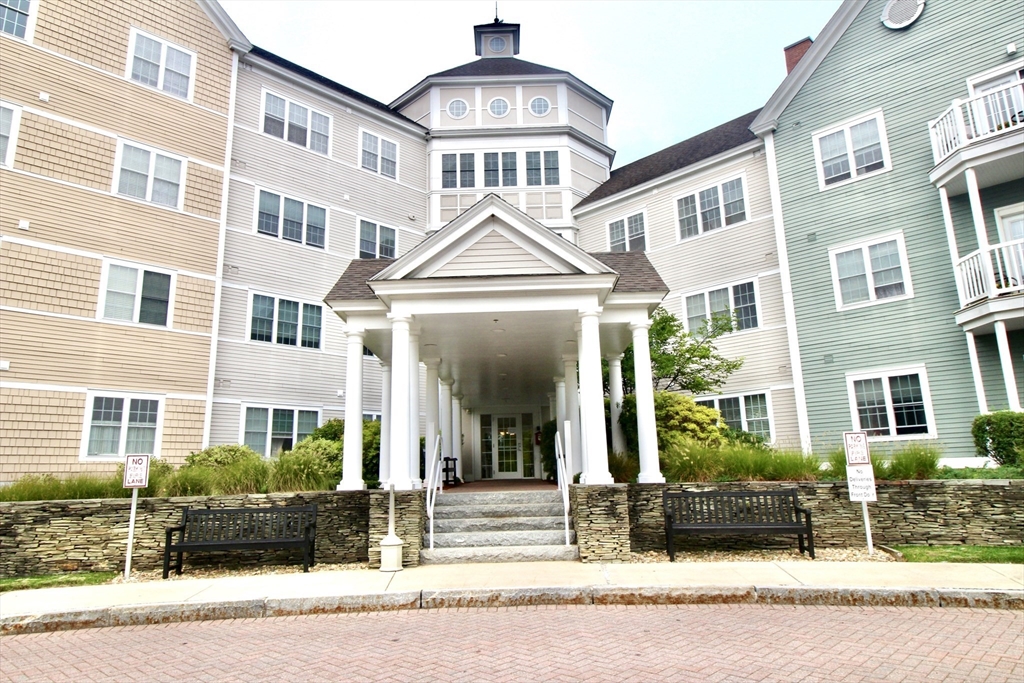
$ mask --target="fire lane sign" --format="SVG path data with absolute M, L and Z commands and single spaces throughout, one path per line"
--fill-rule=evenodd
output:
M 148 486 L 148 482 L 150 459 L 150 455 L 146 454 L 131 454 L 126 456 L 123 481 L 123 488 L 134 488 L 132 489 L 145 488 Z
M 843 432 L 844 440 L 849 498 L 853 502 L 873 502 L 877 501 L 874 474 L 870 459 L 866 432 Z

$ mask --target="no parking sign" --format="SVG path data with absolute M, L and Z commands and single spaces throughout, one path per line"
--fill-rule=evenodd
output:
M 861 501 L 869 554 L 873 554 L 873 545 L 867 507 L 867 502 L 875 502 L 877 499 L 875 481 L 871 463 L 867 437 L 867 432 L 843 432 L 846 461 L 847 479 L 849 499 L 854 502 Z

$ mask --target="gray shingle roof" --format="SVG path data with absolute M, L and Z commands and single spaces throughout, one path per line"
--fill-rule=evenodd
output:
M 506 58 L 484 58 L 428 76 L 428 78 L 443 77 L 476 76 L 501 76 L 569 74 L 565 71 L 537 64 L 516 58 Z
M 635 293 L 668 292 L 669 289 L 651 263 L 644 252 L 636 251 L 632 252 L 606 252 L 590 253 L 591 256 L 600 261 L 618 273 L 619 277 L 613 291 L 621 293 Z
M 334 300 L 376 300 L 377 296 L 367 284 L 368 280 L 382 270 L 395 262 L 390 259 L 353 259 L 337 282 L 324 298 L 325 301 Z
M 748 128 L 761 109 L 749 113 L 612 171 L 608 180 L 598 187 L 586 198 L 577 204 L 576 208 L 582 207 L 615 194 L 619 193 L 700 161 L 757 139 Z

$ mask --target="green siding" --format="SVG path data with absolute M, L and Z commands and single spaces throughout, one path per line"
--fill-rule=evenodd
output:
M 990 244 L 1001 242 L 995 215 L 995 209 L 1024 201 L 1024 181 L 1018 180 L 986 188 L 982 188 L 980 192 L 987 235 Z M 968 195 L 964 194 L 950 198 L 950 209 L 954 224 L 958 253 L 962 257 L 977 249 L 977 238 L 974 227 Z
M 1009 407 L 998 351 L 995 334 L 976 335 L 975 340 L 985 391 L 988 410 L 992 411 L 1008 409 Z M 1018 396 L 1024 396 L 1024 330 L 1012 330 L 1007 333 L 1018 392 Z
M 860 14 L 778 120 L 775 136 L 782 201 L 810 429 L 815 444 L 835 443 L 852 424 L 844 374 L 922 363 L 926 365 L 939 438 L 947 456 L 973 456 L 969 425 L 977 411 L 974 387 L 964 334 L 954 321 L 958 300 L 938 192 L 927 177 L 933 163 L 927 124 L 947 108 L 953 98 L 966 96 L 966 78 L 1008 62 L 1004 46 L 1009 42 L 1024 43 L 1024 27 L 1016 3 L 976 2 L 930 2 L 917 22 L 904 31 L 890 31 L 878 21 L 886 0 L 873 0 Z M 904 233 L 915 297 L 849 311 L 836 311 L 828 255 L 830 247 L 902 229 Z M 893 168 L 889 172 L 819 192 L 811 134 L 880 107 L 883 112 Z

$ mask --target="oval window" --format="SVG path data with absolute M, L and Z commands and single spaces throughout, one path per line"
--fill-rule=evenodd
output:
M 546 115 L 550 110 L 550 102 L 544 97 L 537 97 L 530 101 L 530 110 L 535 116 L 542 117 Z
M 489 46 L 491 51 L 496 53 L 500 53 L 504 51 L 507 45 L 506 41 L 503 37 L 497 36 L 495 37 L 491 37 L 489 41 Z
M 460 119 L 466 116 L 468 112 L 468 104 L 463 99 L 453 99 L 448 103 L 447 111 L 450 116 L 455 119 Z
M 504 117 L 509 111 L 509 102 L 503 98 L 494 98 L 489 104 L 489 110 L 492 115 L 499 118 Z

